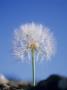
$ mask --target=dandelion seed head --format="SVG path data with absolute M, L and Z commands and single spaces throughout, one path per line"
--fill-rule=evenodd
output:
M 15 30 L 14 34 L 13 45 L 13 53 L 14 55 L 22 60 L 27 57 L 29 57 L 30 60 L 31 58 L 31 49 L 33 48 L 35 51 L 35 56 L 38 60 L 41 56 L 41 58 L 40 60 L 42 60 L 43 57 L 44 61 L 46 59 L 47 60 L 51 58 L 55 53 L 56 49 L 55 43 L 55 39 L 53 33 L 51 32 L 50 31 L 47 27 L 45 27 L 41 24 L 32 23 L 29 23 L 22 25 L 16 30 Z

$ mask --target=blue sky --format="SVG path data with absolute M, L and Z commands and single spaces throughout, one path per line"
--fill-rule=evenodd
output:
M 13 31 L 14 33 L 15 28 L 17 28 L 22 24 L 30 22 L 34 21 L 32 22 L 40 23 L 50 28 L 53 33 L 54 31 L 55 38 L 56 36 L 57 46 L 57 52 L 55 56 L 56 57 L 53 57 L 51 61 L 47 62 L 46 60 L 40 64 L 36 63 L 36 80 L 39 80 L 44 79 L 50 75 L 53 74 L 57 74 L 67 76 L 67 39 L 66 41 L 67 37 L 67 0 L 0 0 L 0 73 L 5 75 L 8 76 L 15 77 L 19 78 L 23 80 L 32 80 L 31 64 L 27 64 L 20 62 L 22 61 L 18 61 L 12 56 L 12 52 L 11 50 L 12 46 L 11 42 L 12 44 Z

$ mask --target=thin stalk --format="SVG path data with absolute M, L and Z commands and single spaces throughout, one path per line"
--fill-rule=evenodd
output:
M 34 48 L 32 48 L 32 74 L 33 82 L 33 86 L 35 86 L 35 64 L 34 53 Z

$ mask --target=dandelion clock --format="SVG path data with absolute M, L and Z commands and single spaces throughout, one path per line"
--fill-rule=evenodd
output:
M 45 60 L 49 60 L 55 53 L 55 40 L 52 32 L 50 32 L 50 30 L 46 27 L 41 24 L 31 23 L 27 23 L 22 25 L 20 27 L 14 31 L 13 47 L 13 54 L 19 59 L 25 62 L 25 60 L 27 61 L 29 60 L 32 64 L 32 73 L 33 77 L 32 75 L 33 80 L 33 84 L 35 87 L 35 62 L 39 60 L 41 61 Z

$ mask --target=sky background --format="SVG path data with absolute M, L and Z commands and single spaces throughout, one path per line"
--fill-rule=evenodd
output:
M 46 26 L 51 29 L 51 32 L 53 32 L 55 36 L 57 43 L 57 51 L 55 57 L 53 57 L 51 61 L 46 61 L 46 58 L 41 64 L 37 63 L 36 64 L 36 80 L 40 80 L 45 79 L 49 76 L 53 74 L 64 75 L 62 76 L 67 76 L 67 0 L 0 0 L 0 74 L 3 74 L 7 76 L 8 77 L 18 78 L 24 80 L 32 80 L 32 73 L 31 64 L 23 63 L 21 61 L 17 61 L 12 55 L 12 42 L 13 34 L 14 30 L 20 26 L 22 24 L 31 22 L 40 23 Z

